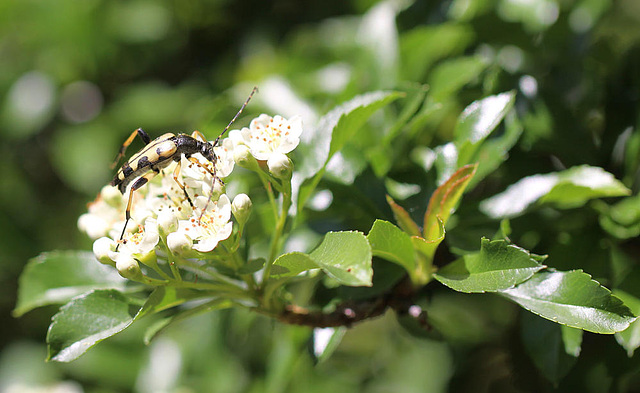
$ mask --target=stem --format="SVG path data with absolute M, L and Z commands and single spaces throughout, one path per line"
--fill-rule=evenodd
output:
M 179 288 L 188 288 L 206 290 L 214 291 L 220 293 L 232 294 L 236 297 L 239 297 L 247 299 L 253 299 L 249 293 L 243 288 L 233 285 L 221 283 L 192 282 L 191 282 L 183 281 L 179 283 L 175 283 L 173 286 Z
M 263 186 L 267 192 L 270 203 L 271 206 L 274 213 L 274 217 L 277 221 L 278 219 L 277 205 L 275 199 L 275 198 L 271 184 L 268 177 L 265 173 L 260 170 L 257 171 L 257 172 L 261 181 L 263 185 Z
M 426 255 L 416 251 L 417 256 L 416 259 L 416 267 L 413 272 L 409 272 L 409 276 L 415 287 L 420 287 L 424 286 L 432 280 L 435 270 L 433 266 L 433 255 Z
M 175 263 L 175 258 L 173 254 L 166 244 L 166 239 L 163 239 L 161 243 L 167 256 L 167 262 L 171 270 L 172 274 L 174 278 L 177 282 L 182 282 L 182 278 L 178 268 Z
M 285 192 L 282 193 L 282 208 L 276 223 L 275 231 L 271 240 L 270 255 L 263 272 L 262 283 L 262 290 L 270 275 L 270 271 L 273 264 L 280 249 L 281 240 L 288 215 L 289 208 L 291 207 L 291 184 L 290 179 L 285 182 Z M 270 293 L 264 300 L 265 304 L 269 304 Z
M 146 264 L 146 266 L 151 267 L 158 275 L 164 279 L 169 281 L 173 281 L 173 278 L 170 276 L 165 272 L 160 267 L 157 263 L 157 260 L 156 263 L 152 264 Z
M 276 227 L 271 242 L 269 259 L 268 259 L 266 268 L 269 268 L 275 260 L 277 254 L 278 254 L 280 242 L 282 235 L 285 223 L 286 223 L 287 214 L 290 204 L 290 199 L 288 204 L 285 199 L 283 201 L 282 210 L 278 219 L 276 223 Z M 265 279 L 268 278 L 268 272 L 269 271 L 265 270 Z
M 220 282 L 238 287 L 237 283 L 233 280 L 224 275 L 217 272 L 209 269 L 190 260 L 186 259 L 180 259 L 180 264 L 184 266 L 192 269 L 207 275 L 212 279 Z
M 240 275 L 243 280 L 247 285 L 250 291 L 255 292 L 257 288 L 257 284 L 253 275 L 254 274 L 244 274 Z M 234 265 L 237 269 L 243 266 L 247 263 L 241 257 L 237 251 L 230 255 L 232 256 Z
M 261 308 L 254 310 L 263 314 L 274 317 L 284 323 L 316 327 L 337 327 L 344 326 L 349 327 L 358 322 L 381 316 L 389 308 L 395 310 L 398 315 L 409 315 L 409 310 L 414 304 L 413 298 L 415 294 L 415 289 L 410 280 L 405 277 L 389 291 L 367 300 L 351 301 L 345 301 L 336 305 L 334 311 L 325 313 L 317 309 L 310 309 L 293 304 L 289 304 L 281 310 L 276 310 Z M 425 312 L 420 309 L 420 314 L 412 317 L 418 321 L 425 332 L 429 332 L 432 328 L 427 321 Z
M 135 280 L 144 284 L 156 286 L 165 286 L 169 285 L 172 281 L 171 279 L 167 280 L 163 280 L 151 278 L 147 276 L 144 276 L 142 280 Z

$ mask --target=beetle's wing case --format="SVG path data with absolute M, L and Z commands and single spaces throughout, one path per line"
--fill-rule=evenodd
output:
M 130 165 L 132 161 L 137 160 L 139 168 L 145 167 L 150 165 L 155 167 L 159 163 L 161 168 L 167 165 L 162 165 L 162 163 L 168 160 L 171 160 L 178 149 L 177 144 L 175 140 L 176 136 L 171 133 L 166 133 L 152 141 L 139 152 L 129 160 Z M 145 164 L 145 160 L 149 162 L 149 164 Z
M 172 133 L 165 133 L 152 141 L 135 154 L 121 167 L 111 183 L 113 186 L 117 186 L 124 195 L 127 185 L 137 177 L 150 170 L 157 171 L 167 166 L 175 156 L 178 149 L 175 140 L 175 135 Z

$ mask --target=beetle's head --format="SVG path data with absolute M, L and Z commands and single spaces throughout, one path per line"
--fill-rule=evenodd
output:
M 213 150 L 213 145 L 210 143 L 205 142 L 201 144 L 200 153 L 208 160 L 212 162 L 216 162 L 216 157 Z

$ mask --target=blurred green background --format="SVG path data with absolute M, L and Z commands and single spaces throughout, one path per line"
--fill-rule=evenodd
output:
M 530 362 L 520 369 L 499 345 L 487 344 L 501 335 L 501 327 L 471 316 L 453 316 L 483 325 L 453 345 L 410 338 L 389 317 L 365 324 L 348 333 L 336 356 L 314 368 L 312 359 L 304 354 L 309 332 L 302 328 L 285 326 L 242 312 L 221 312 L 199 318 L 145 348 L 135 332 L 112 338 L 73 364 L 45 364 L 45 334 L 53 309 L 30 313 L 18 320 L 11 317 L 19 275 L 27 259 L 51 249 L 90 249 L 92 243 L 76 229 L 76 219 L 112 175 L 109 165 L 122 141 L 134 128 L 143 127 L 152 137 L 168 131 L 187 132 L 197 128 L 214 139 L 256 84 L 261 90 L 238 123 L 242 125 L 259 113 L 302 115 L 308 127 L 330 108 L 358 94 L 377 89 L 408 89 L 427 82 L 445 110 L 421 127 L 431 131 L 417 140 L 431 147 L 448 140 L 454 119 L 467 104 L 486 95 L 516 89 L 518 94 L 517 108 L 525 131 L 500 178 L 485 186 L 496 191 L 521 177 L 585 163 L 606 168 L 637 192 L 640 159 L 637 127 L 640 92 L 640 2 L 636 0 L 450 0 L 446 1 L 304 0 L 75 1 L 69 0 L 0 0 L 0 291 L 0 391 L 17 392 L 57 387 L 59 392 L 157 392 L 365 391 L 369 392 L 512 391 L 551 391 L 555 387 L 538 377 Z M 594 362 L 584 383 L 593 393 L 612 388 L 611 377 Z M 545 234 L 526 233 L 519 236 L 544 252 L 560 255 L 579 251 L 545 242 Z M 470 296 L 463 301 L 507 314 L 501 302 Z M 456 72 L 456 64 L 465 70 L 476 69 L 468 78 Z M 634 391 L 635 370 L 624 385 Z M 457 81 L 438 90 L 440 80 Z

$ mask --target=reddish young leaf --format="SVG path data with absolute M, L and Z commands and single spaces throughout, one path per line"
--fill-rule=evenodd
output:
M 424 219 L 424 239 L 431 240 L 440 236 L 438 217 L 444 225 L 447 221 L 469 182 L 475 173 L 478 164 L 465 165 L 457 171 L 443 184 L 434 192 L 430 199 L 429 204 Z
M 408 212 L 399 205 L 388 195 L 386 197 L 387 201 L 393 212 L 396 221 L 401 229 L 405 232 L 412 236 L 420 236 L 421 232 L 419 227 L 410 217 Z

